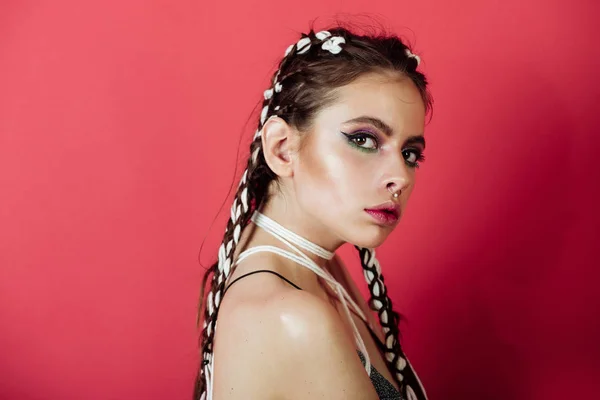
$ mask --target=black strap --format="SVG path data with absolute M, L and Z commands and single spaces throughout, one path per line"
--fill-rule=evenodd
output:
M 367 327 L 370 333 L 376 344 L 383 353 L 385 356 L 387 349 L 385 345 L 379 338 L 369 325 L 370 324 L 366 324 Z
M 298 290 L 303 290 L 301 288 L 283 276 L 276 272 L 271 270 L 256 270 L 240 276 L 231 282 L 225 289 L 222 296 L 223 297 L 228 289 L 236 282 L 241 279 L 247 276 L 262 272 L 270 273 L 276 275 L 287 282 Z M 376 344 L 383 353 L 387 350 L 385 345 L 379 338 L 369 325 L 365 323 L 365 324 Z M 355 314 L 357 313 L 353 310 L 349 310 Z
M 252 275 L 256 273 L 265 272 L 274 274 L 278 276 L 282 279 L 284 280 L 294 287 L 299 290 L 303 290 L 301 288 L 283 276 L 276 272 L 271 270 L 256 270 L 240 276 L 238 277 L 230 283 L 224 291 L 222 297 L 224 296 L 226 292 L 234 283 L 243 278 L 247 276 Z

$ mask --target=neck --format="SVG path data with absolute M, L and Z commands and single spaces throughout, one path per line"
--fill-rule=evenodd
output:
M 267 216 L 286 229 L 301 237 L 326 250 L 333 253 L 344 243 L 341 240 L 332 238 L 329 230 L 317 221 L 315 221 L 304 213 L 301 214 L 298 209 L 290 206 L 289 202 L 284 203 L 285 208 L 280 206 L 281 202 L 271 201 L 266 203 L 260 211 L 263 215 Z M 329 269 L 333 262 L 304 249 L 300 248 L 300 250 L 319 266 L 325 269 Z M 278 239 L 273 237 L 273 243 L 277 243 L 276 246 L 289 250 L 288 246 L 283 243 Z

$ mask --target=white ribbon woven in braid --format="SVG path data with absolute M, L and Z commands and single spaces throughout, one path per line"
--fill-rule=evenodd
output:
M 408 397 L 408 399 L 406 400 L 419 400 L 413 390 L 409 385 L 406 385 L 406 390 Z
M 329 51 L 333 54 L 338 54 L 342 49 L 339 44 L 346 43 L 345 38 L 338 36 L 332 37 L 332 35 L 329 31 L 323 30 L 315 34 L 316 37 L 323 42 L 321 45 L 322 49 Z M 304 54 L 310 49 L 311 45 L 311 41 L 309 37 L 304 37 L 298 41 L 295 45 L 297 49 L 297 54 Z M 285 56 L 288 56 L 293 49 L 294 43 L 287 48 L 285 52 Z
M 230 276 L 231 268 L 231 254 L 234 244 L 237 246 L 241 233 L 241 227 L 239 223 L 239 219 L 242 211 L 247 212 L 249 208 L 248 199 L 248 191 L 246 187 L 241 193 L 240 198 L 242 204 L 238 205 L 235 199 L 231 209 L 231 221 L 235 226 L 232 239 L 226 244 L 222 243 L 219 249 L 218 256 L 218 273 L 216 279 L 219 285 Z M 214 369 L 214 357 L 212 353 L 212 346 L 210 346 L 207 352 L 204 352 L 203 359 L 208 362 L 204 367 L 206 386 L 206 390 L 201 399 L 212 400 L 213 381 L 212 376 Z M 214 294 L 210 290 L 207 297 L 207 308 L 208 312 L 211 317 L 215 311 L 219 306 L 222 295 L 222 291 L 218 291 Z M 209 337 L 217 327 L 217 322 L 213 320 L 210 324 L 205 321 L 205 327 Z M 245 183 L 247 176 L 247 170 L 246 170 L 238 187 Z
M 305 37 L 301 39 L 296 43 L 297 53 L 298 54 L 302 54 L 306 52 L 310 49 L 311 45 L 311 40 L 309 37 Z
M 408 358 L 404 357 L 399 354 L 396 363 L 396 376 L 401 383 L 405 380 L 402 372 L 407 366 L 413 374 L 421 390 L 425 397 L 423 399 L 419 399 L 412 388 L 409 384 L 405 384 L 407 396 L 408 396 L 407 400 L 427 400 L 427 394 L 417 374 L 413 368 Z M 375 250 L 364 248 L 365 251 L 363 259 L 363 263 L 369 268 L 373 268 L 377 272 L 377 276 L 381 276 L 381 268 L 379 262 L 375 256 Z M 385 355 L 389 362 L 393 361 L 394 356 L 394 352 L 391 351 L 393 343 L 393 337 L 391 334 L 386 341 L 386 347 L 388 350 Z M 371 282 L 376 278 L 376 274 L 372 271 L 366 268 L 364 272 L 367 282 Z M 385 322 L 382 314 L 380 321 Z M 383 304 L 379 301 L 379 305 L 383 308 Z M 385 333 L 389 332 L 389 329 L 384 329 Z M 385 319 L 387 322 L 387 313 Z
M 330 37 L 331 37 L 331 33 L 329 31 L 323 30 L 324 31 L 317 32 L 315 35 L 318 39 L 322 41 Z
M 421 60 L 419 56 L 414 54 L 407 48 L 405 49 L 405 53 L 409 58 L 413 58 L 417 61 L 417 65 L 419 65 L 421 61 Z
M 363 263 L 365 267 L 364 274 L 368 284 L 372 287 L 372 294 L 378 297 L 381 293 L 380 284 L 383 288 L 384 285 L 381 279 L 381 269 L 378 261 L 375 256 L 375 250 L 373 249 L 363 248 L 364 252 Z M 384 325 L 383 328 L 386 338 L 385 342 L 386 348 L 385 358 L 391 363 L 396 355 L 393 349 L 395 339 L 393 335 L 388 335 L 390 329 Z M 403 371 L 407 364 L 407 360 L 399 354 L 396 362 L 397 376 L 399 381 L 403 381 L 403 376 L 400 371 Z M 387 324 L 389 320 L 387 310 L 384 309 L 380 315 L 380 319 L 383 324 Z M 377 313 L 384 308 L 382 301 L 377 301 L 376 308 Z M 375 273 L 371 270 L 374 269 Z
M 261 119 L 260 121 L 262 126 L 264 124 L 268 113 L 268 105 L 267 105 L 265 106 L 264 106 L 261 112 Z
M 412 399 L 417 400 L 428 400 L 427 392 L 426 391 L 419 377 L 414 369 L 410 363 L 407 358 L 407 360 L 408 364 L 411 371 L 412 371 L 415 378 L 420 389 L 424 396 L 424 398 L 422 399 L 418 399 L 412 388 L 408 385 L 405 386 L 407 386 L 407 390 L 409 397 L 410 400 L 412 395 Z
M 330 32 L 326 31 L 321 31 L 315 34 L 315 35 L 319 40 L 323 41 L 321 46 L 323 50 L 328 50 L 333 54 L 337 54 L 341 52 L 342 48 L 339 44 L 346 43 L 345 38 L 338 36 L 332 36 Z
M 340 53 L 342 49 L 340 45 L 346 42 L 344 38 L 339 36 L 333 37 L 329 31 L 320 31 L 314 35 L 320 40 L 323 41 L 321 48 L 335 54 Z M 275 92 L 279 94 L 282 90 L 282 84 L 277 81 L 280 71 L 277 72 L 274 79 L 274 86 L 264 91 L 264 100 L 270 100 Z M 295 45 L 297 49 L 297 54 L 304 54 L 311 48 L 311 39 L 308 37 L 304 37 L 298 41 Z M 261 124 L 265 123 L 268 113 L 268 105 L 263 107 L 261 114 Z M 285 51 L 285 56 L 289 55 L 295 44 L 291 44 Z
M 272 98 L 273 94 L 274 91 L 278 93 L 281 92 L 282 88 L 282 84 L 278 82 L 274 85 L 274 89 L 272 88 L 268 89 L 264 91 L 264 98 L 265 100 L 269 100 Z
M 341 37 L 337 36 L 339 37 L 333 37 L 327 40 L 322 44 L 322 48 L 329 51 L 333 54 L 337 54 L 341 52 L 342 48 L 341 48 L 340 44 L 345 43 L 345 38 Z

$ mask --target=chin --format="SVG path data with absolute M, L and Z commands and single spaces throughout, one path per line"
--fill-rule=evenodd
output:
M 367 228 L 363 227 L 350 231 L 354 234 L 348 238 L 348 242 L 356 246 L 367 248 L 374 248 L 378 247 L 385 242 L 391 232 L 392 232 L 393 228 L 388 228 L 373 224 L 373 225 Z

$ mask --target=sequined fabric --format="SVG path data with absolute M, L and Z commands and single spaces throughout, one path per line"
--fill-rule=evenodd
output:
M 380 400 L 405 400 L 401 393 L 382 375 L 371 365 L 371 373 L 370 378 Z M 357 352 L 363 365 L 365 365 L 365 359 L 363 354 L 358 349 Z

